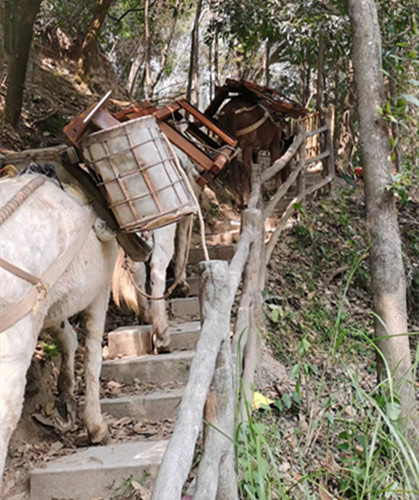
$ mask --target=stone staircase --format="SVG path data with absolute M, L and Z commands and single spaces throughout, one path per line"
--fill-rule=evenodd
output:
M 156 390 L 140 392 L 135 391 L 112 398 L 101 399 L 102 412 L 118 419 L 129 417 L 141 421 L 158 422 L 175 418 L 189 374 L 189 370 L 200 331 L 198 296 L 184 299 L 170 299 L 169 304 L 173 353 L 156 355 L 144 354 L 150 344 L 151 326 L 133 326 L 121 327 L 108 334 L 108 352 L 114 359 L 103 361 L 101 380 L 130 385 L 139 380 L 143 384 L 151 383 L 157 386 Z M 47 462 L 46 467 L 33 469 L 30 476 L 30 500 L 82 500 L 122 498 L 124 490 L 134 481 L 147 488 L 151 487 L 154 481 L 168 441 L 154 441 L 138 437 L 138 440 L 79 449 L 75 453 Z M 222 250 L 214 249 L 210 252 L 218 258 L 231 259 L 233 249 L 224 246 Z M 194 264 L 203 258 L 195 248 L 191 254 L 190 263 Z M 190 283 L 192 294 L 197 294 L 197 278 L 192 278 Z

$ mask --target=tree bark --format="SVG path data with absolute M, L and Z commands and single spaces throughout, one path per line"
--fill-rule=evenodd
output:
M 317 64 L 317 82 L 316 105 L 316 110 L 319 112 L 321 124 L 323 121 L 323 96 L 324 92 L 323 83 L 323 71 L 324 49 L 324 38 L 323 31 L 324 30 L 320 29 L 319 36 L 319 44 Z
M 161 52 L 160 63 L 160 68 L 154 79 L 152 80 L 149 66 L 149 58 L 148 60 L 148 77 L 149 81 L 147 84 L 147 99 L 152 100 L 154 90 L 161 78 L 165 69 L 170 48 L 172 41 L 174 37 L 178 16 L 177 12 L 179 5 L 179 0 L 177 0 L 173 8 L 175 12 L 169 34 L 164 47 Z M 148 46 L 150 47 L 150 38 L 148 35 Z M 150 56 L 150 48 L 148 50 L 148 59 Z
M 198 87 L 199 79 L 199 23 L 202 7 L 202 0 L 198 0 L 196 10 L 194 24 L 192 32 L 192 37 L 190 61 L 186 99 L 191 102 L 197 107 L 199 103 L 199 91 Z
M 264 54 L 263 63 L 263 75 L 262 77 L 264 86 L 269 87 L 270 81 L 270 54 L 271 44 L 269 40 L 266 40 L 265 50 Z
M 9 79 L 5 107 L 5 120 L 14 127 L 16 128 L 21 112 L 27 67 L 33 34 L 33 26 L 41 4 L 41 0 L 20 0 L 17 6 L 17 19 L 12 46 L 12 51 L 10 56 L 8 69 Z
M 5 26 L 7 21 L 6 16 L 6 9 L 5 0 L 0 0 L 0 82 L 1 84 L 3 73 L 3 67 L 5 64 L 6 53 L 5 48 Z
M 149 0 L 145 0 L 144 24 L 145 34 L 145 76 L 146 92 L 147 100 L 151 91 L 151 76 L 150 65 L 151 53 L 150 40 L 149 17 L 149 10 L 150 4 Z
M 376 316 L 375 325 L 375 333 L 378 347 L 383 357 L 378 356 L 380 377 L 393 376 L 394 386 L 400 397 L 402 423 L 410 427 L 410 422 L 416 411 L 411 357 L 407 333 L 406 288 L 397 215 L 392 188 L 392 175 L 391 153 L 388 127 L 379 111 L 379 107 L 384 108 L 385 101 L 381 57 L 381 43 L 376 6 L 373 0 L 349 0 L 348 4 L 353 38 L 353 56 L 361 138 L 361 151 L 363 159 L 367 225 L 371 246 L 370 253 L 372 280 L 373 305 Z M 384 360 L 388 367 L 386 373 Z
M 95 51 L 99 34 L 106 17 L 108 11 L 113 0 L 98 0 L 98 2 L 92 19 L 82 45 L 81 52 L 77 65 L 76 77 L 77 77 L 82 81 L 86 83 L 88 82 L 92 67 L 94 66 L 94 58 L 96 51 Z

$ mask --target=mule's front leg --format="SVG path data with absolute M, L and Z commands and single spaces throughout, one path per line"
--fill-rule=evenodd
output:
M 26 384 L 26 373 L 29 367 L 36 343 L 37 335 L 40 329 L 40 321 L 35 325 L 34 320 L 27 316 L 21 320 L 12 327 L 0 333 L 0 483 L 3 472 L 9 441 L 20 417 L 23 405 L 25 384 Z
M 187 297 L 189 293 L 190 288 L 186 278 L 186 268 L 185 261 L 189 243 L 188 238 L 190 225 L 192 222 L 191 216 L 183 218 L 177 225 L 176 230 L 176 237 L 174 265 L 174 275 L 178 282 L 174 292 L 176 292 L 176 296 Z
M 147 298 L 142 294 L 137 292 L 138 304 L 139 310 L 137 318 L 139 324 L 151 324 L 151 317 L 149 304 Z M 134 276 L 135 282 L 139 289 L 146 293 L 146 289 L 147 273 L 146 266 L 144 262 L 135 262 L 135 274 Z
M 108 428 L 102 416 L 100 406 L 100 377 L 102 362 L 102 340 L 104 328 L 105 318 L 110 292 L 106 290 L 98 296 L 86 310 L 87 319 L 86 324 L 87 333 L 86 342 L 85 379 L 86 389 L 84 415 L 84 419 L 89 439 L 93 443 L 97 443 L 106 442 L 109 437 Z
M 77 335 L 67 319 L 58 326 L 51 327 L 56 337 L 61 356 L 61 362 L 60 371 L 57 384 L 59 393 L 58 411 L 63 420 L 60 422 L 61 430 L 64 431 L 71 429 L 75 423 L 77 406 L 74 396 L 74 362 L 77 345 Z
M 166 273 L 169 263 L 173 256 L 176 226 L 175 223 L 154 231 L 154 244 L 150 267 L 151 289 L 151 295 L 154 297 L 160 297 L 164 295 L 166 286 Z M 165 300 L 151 300 L 151 312 L 153 328 L 153 338 L 156 349 L 160 352 L 165 352 L 170 351 L 170 337 L 168 331 L 169 324 Z

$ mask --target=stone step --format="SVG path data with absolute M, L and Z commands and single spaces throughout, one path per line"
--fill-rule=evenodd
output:
M 185 298 L 178 298 L 170 299 L 168 302 L 169 317 L 171 321 L 176 323 L 183 322 L 189 322 L 200 319 L 200 306 L 198 297 L 189 297 Z
M 152 329 L 151 325 L 133 325 L 118 328 L 108 334 L 108 346 L 106 355 L 106 359 L 116 359 L 126 357 L 146 355 L 151 353 L 152 345 L 151 333 Z M 169 327 L 171 339 L 171 347 L 173 351 L 193 350 L 198 342 L 200 331 L 200 321 L 189 321 L 191 322 L 182 323 Z
M 129 418 L 144 419 L 154 421 L 164 419 L 176 418 L 177 413 L 180 402 L 183 395 L 183 389 L 175 389 L 168 391 L 159 390 L 148 394 L 143 394 L 123 396 L 115 398 L 107 398 L 101 400 L 101 409 L 103 413 L 109 414 L 116 418 L 131 417 Z
M 232 245 L 209 246 L 208 249 L 209 256 L 211 260 L 231 260 L 234 254 L 235 250 L 235 245 L 231 244 Z M 190 249 L 188 264 L 196 264 L 201 261 L 205 260 L 203 249 L 198 247 Z
M 31 472 L 30 481 L 31 500 L 50 500 L 54 499 L 67 500 L 77 500 L 108 499 L 122 495 L 130 477 L 148 489 L 153 484 L 168 441 L 143 442 L 139 441 L 105 446 L 90 447 L 59 459 L 49 462 L 45 468 L 36 469 Z
M 169 381 L 177 381 L 180 383 L 186 383 L 188 379 L 190 366 L 194 353 L 193 351 L 182 351 L 167 354 L 151 355 L 104 361 L 102 364 L 102 369 L 101 378 L 108 380 L 114 380 L 122 383 L 131 384 L 136 378 L 141 382 L 152 382 L 156 384 L 163 384 Z
M 189 297 L 196 296 L 200 295 L 199 294 L 199 278 L 197 275 L 187 276 L 187 282 L 189 286 Z M 174 282 L 174 278 L 168 278 L 167 281 L 166 289 L 170 288 Z M 190 271 L 195 272 L 194 268 L 193 270 L 187 268 L 189 273 Z

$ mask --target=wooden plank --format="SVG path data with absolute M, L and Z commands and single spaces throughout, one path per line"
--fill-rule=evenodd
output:
M 210 170 L 213 164 L 213 161 L 203 153 L 194 145 L 168 124 L 166 122 L 158 120 L 158 124 L 161 130 L 166 134 L 170 141 L 178 147 L 194 161 L 206 170 Z
M 177 101 L 175 102 L 165 106 L 162 108 L 155 111 L 154 115 L 157 119 L 162 120 L 164 120 L 172 116 L 172 114 L 179 110 L 180 106 L 178 102 Z
M 328 157 L 330 155 L 329 151 L 326 151 L 312 158 L 307 159 L 305 163 L 306 166 L 312 163 L 317 162 L 323 159 Z
M 311 137 L 326 131 L 328 130 L 328 126 L 326 125 L 323 126 L 317 129 L 307 133 L 306 136 L 307 137 Z
M 238 141 L 229 134 L 221 129 L 210 119 L 197 110 L 197 109 L 184 99 L 180 99 L 182 100 L 177 101 L 182 108 L 193 116 L 201 123 L 214 133 L 220 137 L 225 143 L 233 147 L 236 147 Z
M 44 158 L 49 159 L 54 158 L 58 161 L 61 157 L 61 155 L 69 149 L 73 149 L 67 145 L 59 145 L 51 147 L 38 149 L 30 149 L 22 151 L 9 153 L 5 155 L 1 160 L 1 164 L 4 165 L 24 162 L 30 160 L 35 161 Z
M 333 181 L 333 179 L 331 176 L 327 176 L 321 181 L 315 185 L 308 188 L 307 188 L 306 192 L 306 196 L 308 196 L 318 190 L 325 186 Z

